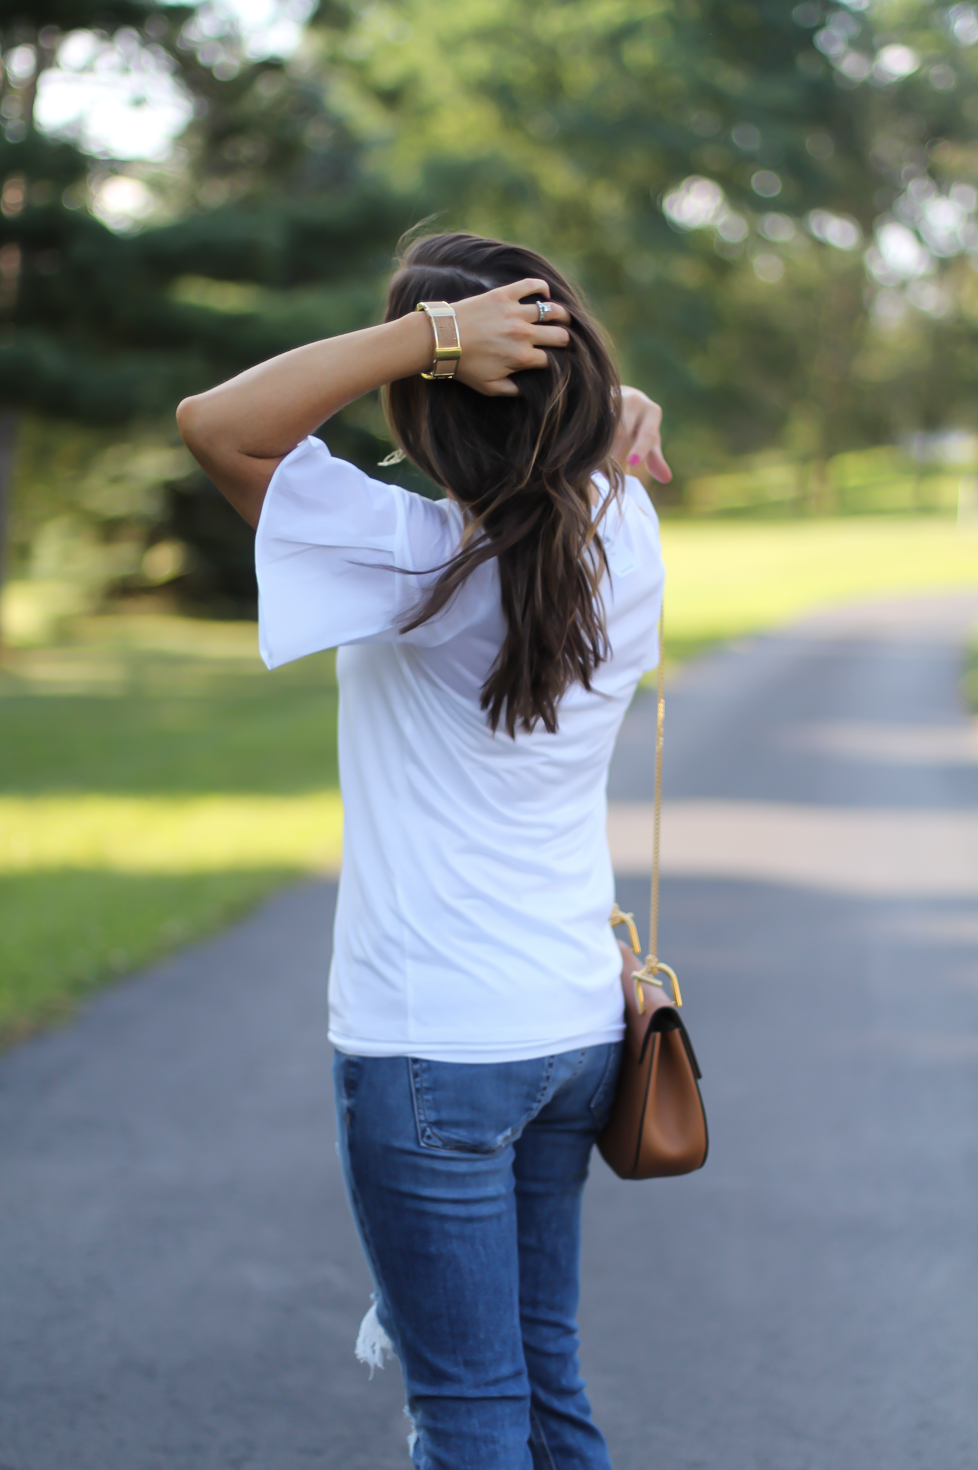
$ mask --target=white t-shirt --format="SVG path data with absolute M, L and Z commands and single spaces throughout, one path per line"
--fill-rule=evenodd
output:
M 269 486 L 256 538 L 261 656 L 269 668 L 338 645 L 339 759 L 344 811 L 343 857 L 329 986 L 330 1040 L 347 1054 L 404 1055 L 460 1062 L 492 1062 L 536 1057 L 618 1039 L 623 1033 L 620 954 L 608 921 L 615 891 L 606 835 L 606 777 L 615 738 L 641 673 L 657 665 L 657 624 L 664 578 L 656 515 L 639 481 L 629 477 L 621 505 L 611 504 L 600 526 L 612 575 L 601 584 L 612 656 L 599 666 L 591 693 L 574 684 L 560 701 L 558 733 L 492 733 L 478 700 L 505 633 L 496 561 L 482 565 L 438 617 L 403 636 L 398 628 L 434 576 L 416 576 L 446 563 L 460 543 L 461 510 L 372 479 L 310 437 L 280 463 Z

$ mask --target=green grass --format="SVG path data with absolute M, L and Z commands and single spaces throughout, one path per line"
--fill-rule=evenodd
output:
M 337 789 L 335 664 L 327 654 L 269 674 L 259 663 L 254 626 L 160 617 L 115 617 L 78 621 L 70 643 L 9 653 L 0 674 L 0 1039 L 8 1040 L 69 1012 L 76 998 L 100 983 L 222 926 L 277 886 L 316 868 L 335 868 L 339 858 L 341 813 Z
M 333 657 L 326 654 L 268 674 L 258 660 L 254 626 L 152 616 L 77 620 L 62 644 L 12 651 L 0 671 L 0 1034 L 8 1040 L 69 1013 L 75 1001 L 93 987 L 226 924 L 276 887 L 313 870 L 336 869 L 341 844 L 335 737 L 336 690 Z M 978 584 L 978 531 L 930 516 L 761 522 L 666 521 L 662 532 L 669 572 L 666 604 L 668 657 L 675 662 L 717 642 L 781 623 L 824 604 L 870 595 Z M 978 707 L 978 646 L 965 682 Z
M 11 792 L 106 791 L 159 795 L 168 793 L 255 792 L 286 794 L 337 785 L 335 659 L 328 653 L 269 673 L 259 661 L 255 626 L 245 623 L 217 623 L 172 617 L 95 617 L 74 623 L 71 641 L 54 647 L 10 651 L 0 673 L 4 754 L 0 790 Z
M 971 496 L 974 464 L 968 457 L 964 463 L 919 462 L 905 449 L 893 444 L 836 454 L 825 466 L 825 482 L 815 491 L 821 512 L 848 515 L 935 513 L 954 513 L 962 499 Z M 811 510 L 814 466 L 809 462 L 788 457 L 782 451 L 775 449 L 744 457 L 724 471 L 687 480 L 683 500 L 694 514 L 798 516 Z
M 92 989 L 179 946 L 222 928 L 279 885 L 302 874 L 302 868 L 269 867 L 245 873 L 212 871 L 205 874 L 138 874 L 107 870 L 64 867 L 48 871 L 5 874 L 0 879 L 0 908 L 2 975 L 0 982 L 0 1044 L 22 1039 L 44 1025 L 68 1018 L 77 1002 Z
M 978 525 L 935 516 L 771 521 L 665 520 L 661 531 L 667 567 L 666 634 L 676 657 L 716 642 L 784 623 L 819 607 L 865 597 L 920 592 L 947 587 L 978 586 Z

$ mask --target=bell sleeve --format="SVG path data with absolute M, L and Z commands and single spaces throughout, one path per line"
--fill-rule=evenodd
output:
M 332 456 L 323 441 L 310 436 L 281 461 L 270 481 L 256 534 L 255 556 L 259 593 L 259 646 L 262 659 L 270 669 L 317 651 L 346 644 L 398 639 L 399 628 L 431 579 L 423 575 L 451 555 L 452 519 L 443 503 L 429 501 L 399 487 L 373 480 L 356 466 Z

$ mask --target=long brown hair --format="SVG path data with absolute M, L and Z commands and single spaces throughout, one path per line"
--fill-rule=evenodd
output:
M 591 482 L 596 470 L 607 475 L 611 494 L 619 494 L 623 476 L 610 456 L 620 410 L 620 381 L 600 332 L 575 289 L 550 263 L 529 249 L 468 234 L 454 233 L 415 239 L 401 255 L 388 292 L 385 320 L 395 319 L 414 309 L 420 300 L 460 300 L 530 276 L 548 281 L 551 299 L 568 308 L 571 318 L 569 347 L 547 351 L 551 368 L 514 373 L 520 396 L 484 396 L 460 382 L 433 382 L 414 377 L 391 383 L 385 393 L 385 408 L 392 435 L 400 450 L 462 505 L 469 526 L 460 551 L 443 568 L 403 631 L 409 631 L 439 613 L 478 565 L 497 557 L 507 634 L 483 688 L 480 702 L 494 732 L 502 721 L 510 737 L 541 722 L 551 734 L 557 730 L 559 700 L 573 682 L 588 688 L 608 649 L 599 585 L 607 563 L 592 515 Z

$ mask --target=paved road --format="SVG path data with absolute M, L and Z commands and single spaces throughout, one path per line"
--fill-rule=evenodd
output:
M 967 846 L 978 819 L 978 744 L 956 696 L 962 635 L 978 612 L 978 595 L 829 616 L 704 661 L 680 677 L 669 700 L 668 797 L 678 826 L 695 810 L 713 856 L 691 872 L 688 851 L 675 842 L 664 887 L 663 954 L 679 968 L 704 1075 L 713 1144 L 707 1169 L 690 1179 L 626 1186 L 597 1164 L 588 1194 L 582 1315 L 586 1374 L 620 1470 L 973 1470 L 978 1458 L 978 917 Z M 0 1063 L 0 1470 L 388 1470 L 407 1465 L 397 1369 L 368 1378 L 351 1353 L 369 1287 L 346 1211 L 332 1143 L 323 988 L 333 887 L 316 882 L 281 896 L 242 927 L 98 998 L 72 1027 L 8 1054 Z M 637 703 L 623 732 L 610 789 L 625 831 L 633 803 L 647 801 L 650 707 Z M 851 856 L 860 831 L 887 817 L 892 846 L 922 813 L 932 824 L 901 856 L 899 895 L 887 895 L 893 852 L 876 840 Z M 958 858 L 948 863 L 940 837 L 968 815 Z M 645 883 L 623 876 L 619 899 L 641 910 Z M 723 836 L 732 811 L 751 819 L 739 846 Z M 637 867 L 633 834 L 616 839 L 625 873 Z M 812 809 L 829 825 L 812 839 Z

